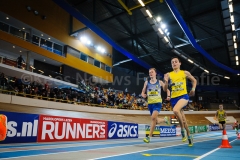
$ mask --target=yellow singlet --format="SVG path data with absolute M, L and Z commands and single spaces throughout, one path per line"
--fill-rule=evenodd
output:
M 218 121 L 221 122 L 221 121 L 225 121 L 225 119 L 224 115 L 225 111 L 223 109 L 222 111 L 218 110 Z
M 171 87 L 171 98 L 173 98 L 181 96 L 185 94 L 187 94 L 186 81 L 186 76 L 183 70 L 181 70 L 177 73 L 173 71 L 169 73 L 170 79 L 171 83 L 170 81 Z

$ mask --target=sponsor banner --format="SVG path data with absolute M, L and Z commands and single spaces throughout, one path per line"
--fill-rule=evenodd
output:
M 154 137 L 159 137 L 160 135 L 160 126 L 155 126 L 155 128 L 152 135 Z M 145 129 L 146 133 L 146 135 L 147 137 L 150 133 L 150 126 L 148 125 L 147 124 Z
M 46 142 L 63 141 L 67 141 L 86 140 L 94 140 L 107 139 L 107 121 L 95 120 L 85 119 L 73 118 L 54 116 L 40 115 L 39 118 L 39 127 L 38 136 L 37 138 L 38 142 Z
M 160 137 L 171 137 L 176 136 L 176 126 L 171 126 L 173 127 L 167 126 L 160 126 Z
M 176 136 L 180 136 L 181 134 L 181 127 L 176 127 Z
M 212 124 L 214 125 L 209 125 L 209 131 L 216 131 L 220 129 L 219 126 L 220 125 Z
M 191 134 L 197 133 L 195 131 L 195 126 L 188 126 L 190 133 Z
M 224 129 L 229 130 L 233 130 L 233 126 L 231 125 L 226 125 L 226 128 Z
M 207 132 L 207 126 L 205 125 L 199 125 L 201 126 L 196 126 L 197 128 L 197 133 L 203 132 Z
M 38 123 L 39 115 L 35 114 L 16 113 L 14 112 L 4 112 L 0 111 L 0 114 L 3 114 L 7 116 L 7 129 L 8 127 L 7 135 L 6 139 L 4 141 L 0 141 L 0 144 L 5 143 L 21 143 L 36 142 L 37 140 L 38 127 Z
M 138 138 L 138 124 L 128 123 L 120 122 L 116 122 L 108 121 L 108 138 L 111 139 L 129 138 Z
M 146 135 L 146 125 L 144 124 L 138 124 L 138 138 L 144 138 Z

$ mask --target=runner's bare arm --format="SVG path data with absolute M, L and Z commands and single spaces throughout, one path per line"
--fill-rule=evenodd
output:
M 164 83 L 162 82 L 164 81 L 159 80 L 160 83 L 164 91 L 166 92 L 164 89 L 166 84 Z M 170 91 L 171 90 L 167 89 L 167 96 L 170 97 Z M 167 85 L 166 87 L 168 87 Z
M 166 73 L 164 76 L 164 85 L 163 90 L 166 92 L 168 89 L 168 85 L 169 77 L 169 73 Z
M 144 98 L 146 98 L 147 95 L 145 93 L 146 91 L 147 81 L 145 81 L 142 91 L 141 96 Z
M 190 96 L 194 96 L 195 95 L 195 91 L 197 83 L 197 80 L 192 76 L 190 72 L 186 71 L 184 71 L 185 74 L 187 78 L 191 80 L 192 84 L 192 88 L 189 94 Z

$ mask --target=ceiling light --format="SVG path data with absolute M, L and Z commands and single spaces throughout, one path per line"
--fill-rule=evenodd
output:
M 9 17 L 6 17 L 6 19 L 9 19 Z
M 50 40 L 52 38 L 47 38 Z
M 229 11 L 232 13 L 233 12 L 233 8 L 232 4 L 229 4 Z
M 239 65 L 239 61 L 236 61 L 236 65 Z
M 164 34 L 162 30 L 159 28 L 158 29 L 161 34 Z
M 231 78 L 226 76 L 223 78 L 229 79 Z
M 150 18 L 152 18 L 152 15 L 149 10 L 146 10 L 147 13 Z
M 31 11 L 31 7 L 29 6 L 27 6 L 27 10 L 30 11 Z
M 238 61 L 238 56 L 235 57 L 236 61 Z
M 232 24 L 232 31 L 235 31 L 235 26 L 236 25 Z
M 233 41 L 236 42 L 236 35 L 233 36 Z
M 35 10 L 34 13 L 36 15 L 38 15 L 38 11 Z
M 157 17 L 156 19 L 159 23 L 161 21 L 161 17 Z
M 234 43 L 234 48 L 237 48 L 237 43 Z
M 21 28 L 24 30 L 26 28 Z
M 40 35 L 43 36 L 43 34 Z
M 165 29 L 164 32 L 167 33 L 168 29 Z
M 46 61 L 45 58 L 44 61 Z
M 164 29 L 166 28 L 166 26 L 163 22 L 163 24 L 161 24 L 161 28 Z
M 18 52 L 23 52 L 21 50 Z
M 167 36 L 171 35 L 170 34 L 170 32 L 167 32 Z
M 240 74 L 236 74 L 239 75 L 240 75 Z
M 207 73 L 209 73 L 209 71 L 207 70 L 203 70 Z
M 234 17 L 235 16 L 231 15 L 231 23 L 234 23 Z
M 12 47 L 15 48 L 15 46 Z
M 144 7 L 146 5 L 141 1 L 143 0 L 138 0 L 138 1 L 141 5 L 142 6 Z
M 189 59 L 187 60 L 191 63 L 193 63 L 193 61 Z
M 169 42 L 168 38 L 165 36 L 164 38 L 167 43 Z

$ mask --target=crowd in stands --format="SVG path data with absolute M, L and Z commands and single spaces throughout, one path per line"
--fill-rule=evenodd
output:
M 87 82 L 81 81 L 78 88 L 63 87 L 61 88 L 53 87 L 55 88 L 50 88 L 48 82 L 44 84 L 40 84 L 36 82 L 29 82 L 23 83 L 24 81 L 15 77 L 8 77 L 1 73 L 0 76 L 0 92 L 3 93 L 10 94 L 32 98 L 59 102 L 73 104 L 77 104 L 94 105 L 115 108 L 126 109 L 143 110 L 147 110 L 148 108 L 146 99 L 142 98 L 141 95 L 131 94 L 126 90 L 124 91 L 117 91 L 111 88 L 105 89 L 100 85 L 93 85 Z M 183 109 L 186 110 L 195 110 L 193 111 L 205 110 L 201 103 L 191 102 Z M 162 111 L 172 111 L 172 107 L 169 101 L 163 101 Z

